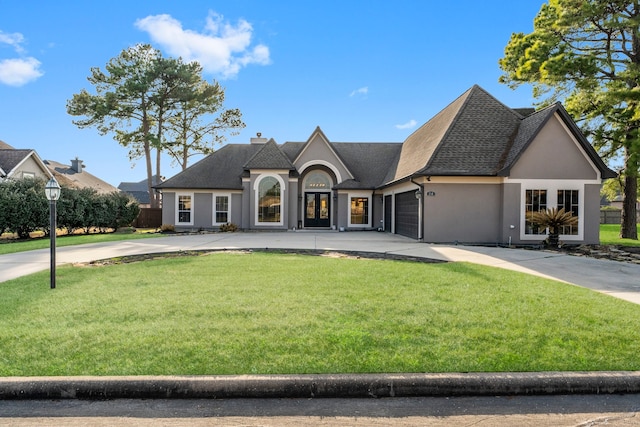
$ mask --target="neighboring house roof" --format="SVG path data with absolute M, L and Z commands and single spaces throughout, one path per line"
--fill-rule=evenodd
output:
M 11 146 L 3 141 L 0 140 L 0 149 L 13 149 L 15 148 Z
M 50 175 L 48 170 L 35 151 L 30 149 L 17 149 L 9 148 L 7 149 L 0 149 L 0 178 L 10 178 L 19 167 L 30 158 L 33 158 L 34 160 L 39 166 L 44 174 Z M 9 146 L 6 143 L 5 146 Z
M 354 177 L 338 184 L 336 188 L 353 189 L 372 189 L 417 176 L 505 176 L 551 117 L 557 114 L 576 139 L 588 157 L 599 170 L 603 179 L 617 176 L 603 162 L 579 130 L 564 108 L 558 103 L 536 112 L 531 108 L 511 109 L 503 104 L 479 86 L 474 85 L 412 134 L 402 143 L 347 143 L 329 142 L 320 129 L 316 128 L 307 142 L 288 142 L 280 146 L 270 139 L 266 144 L 230 144 L 158 186 L 158 188 L 181 188 L 242 189 L 241 177 L 250 169 L 294 169 L 293 164 L 300 158 L 315 136 L 319 135 Z
M 51 160 L 46 160 L 45 163 L 49 170 L 61 186 L 73 188 L 91 188 L 102 194 L 117 192 L 117 188 L 95 176 L 85 171 L 81 160 L 75 159 L 70 166 Z
M 118 189 L 121 191 L 131 195 L 138 203 L 143 204 L 150 204 L 150 198 L 148 190 L 148 179 L 146 179 L 136 182 L 122 182 L 118 185 Z M 158 175 L 152 175 L 152 186 L 158 185 L 162 180 Z

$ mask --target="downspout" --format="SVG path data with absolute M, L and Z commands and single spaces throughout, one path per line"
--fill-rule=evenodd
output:
M 418 198 L 419 205 L 418 212 L 418 241 L 423 241 L 423 232 L 424 226 L 423 222 L 424 200 L 424 186 L 414 181 L 412 176 L 410 178 L 410 182 L 418 186 L 420 194 Z
M 375 217 L 376 196 L 375 193 L 375 188 L 372 192 L 371 203 L 372 203 L 371 222 L 371 226 L 372 230 L 379 231 L 380 231 L 380 224 L 376 225 L 374 221 Z M 383 213 L 383 205 L 381 202 L 381 210 L 382 210 L 381 214 L 384 214 Z M 382 219 L 382 215 L 381 216 Z

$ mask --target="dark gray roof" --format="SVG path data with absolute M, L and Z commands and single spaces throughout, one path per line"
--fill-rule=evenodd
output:
M 190 189 L 242 189 L 242 175 L 244 171 L 244 165 L 264 146 L 255 144 L 228 144 L 171 178 L 156 186 L 156 188 L 163 189 L 171 188 Z
M 118 185 L 118 189 L 122 191 L 130 193 L 138 191 L 143 191 L 148 192 L 148 179 L 143 179 L 143 180 L 136 182 L 122 182 Z M 152 175 L 152 186 L 158 185 L 161 181 L 158 175 Z
M 427 163 L 418 173 L 426 175 L 471 175 L 476 176 L 495 175 L 499 164 L 514 137 L 518 129 L 522 116 L 501 103 L 478 86 L 474 86 L 467 92 L 454 117 Z
M 148 190 L 144 190 L 146 191 L 122 191 L 127 194 L 128 194 L 132 197 L 140 204 L 151 204 L 150 197 Z
M 35 151 L 28 149 L 0 149 L 0 169 L 4 171 L 5 174 L 9 174 L 12 170 L 26 158 L 31 155 Z
M 341 158 L 347 167 L 352 173 L 355 179 L 346 181 L 338 185 L 336 188 L 352 188 L 373 189 L 378 187 L 385 183 L 385 179 L 389 170 L 394 168 L 398 156 L 402 147 L 402 143 L 331 143 L 331 145 Z
M 328 142 L 336 154 L 352 174 L 354 178 L 338 184 L 337 188 L 361 189 L 373 189 L 415 176 L 425 175 L 444 176 L 488 176 L 507 175 L 510 169 L 554 112 L 558 112 L 605 179 L 616 175 L 608 169 L 559 103 L 534 113 L 532 109 L 511 109 L 500 102 L 476 84 L 455 100 L 412 134 L 402 143 L 348 143 Z M 159 188 L 183 188 L 242 189 L 241 176 L 249 169 L 279 169 L 294 170 L 293 162 L 308 142 L 288 142 L 279 146 L 272 139 L 265 144 L 230 144 L 156 187 Z M 318 127 L 314 132 L 322 132 Z
M 260 150 L 255 153 L 247 162 L 244 166 L 245 169 L 284 169 L 291 170 L 295 169 L 289 158 L 283 153 L 273 139 L 270 139 L 267 143 L 261 146 Z

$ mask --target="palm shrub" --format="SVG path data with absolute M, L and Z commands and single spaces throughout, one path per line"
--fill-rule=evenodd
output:
M 559 236 L 561 227 L 566 226 L 578 225 L 578 217 L 574 216 L 571 212 L 567 212 L 562 208 L 558 210 L 556 207 L 531 213 L 529 220 L 531 222 L 549 230 L 548 241 L 549 246 L 556 247 L 559 245 Z

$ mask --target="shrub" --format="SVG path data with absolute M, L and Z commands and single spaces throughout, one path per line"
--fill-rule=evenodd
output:
M 162 224 L 160 228 L 161 232 L 174 232 L 175 230 L 175 226 L 172 224 Z
M 48 232 L 49 224 L 49 203 L 46 198 L 44 192 L 44 181 L 37 179 L 22 179 L 18 180 L 8 180 L 1 183 L 2 189 L 0 193 L 0 227 L 7 231 L 17 234 L 19 238 L 29 238 L 30 233 L 39 229 L 43 229 Z
M 227 224 L 222 224 L 220 227 L 220 232 L 234 232 L 238 230 L 238 226 L 232 223 L 225 223 Z

